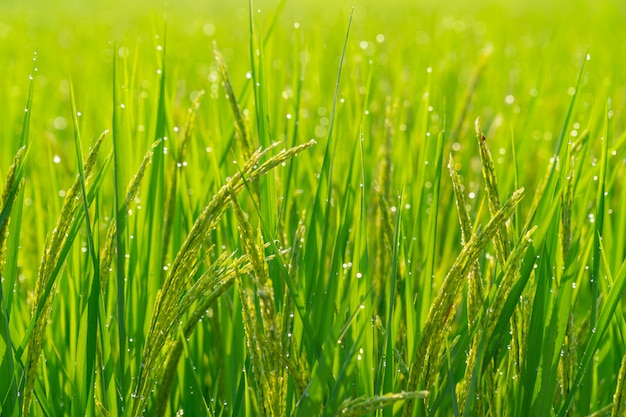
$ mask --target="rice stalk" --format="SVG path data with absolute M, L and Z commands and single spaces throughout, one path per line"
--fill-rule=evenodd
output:
M 288 287 L 286 287 L 284 293 L 281 329 L 282 327 L 282 337 L 283 351 L 289 353 L 281 356 L 281 361 L 286 369 L 294 385 L 296 397 L 300 398 L 304 392 L 311 379 L 311 374 L 304 350 L 298 350 L 298 346 L 295 345 L 292 336 L 295 309 L 294 298 Z M 293 242 L 290 252 L 290 259 L 287 272 L 292 278 L 296 283 L 297 273 L 300 267 L 300 258 L 302 251 L 305 237 L 306 229 L 305 221 L 307 212 L 303 211 L 294 235 Z
M 495 172 L 495 168 L 491 154 L 486 145 L 486 138 L 481 129 L 479 118 L 475 121 L 476 136 L 478 144 L 482 170 L 482 174 L 485 181 L 485 189 L 487 193 L 489 210 L 492 216 L 499 210 L 501 205 L 499 195 L 497 183 L 497 177 Z M 504 265 L 509 254 L 510 250 L 510 245 L 505 222 L 499 227 L 494 239 L 494 243 L 498 260 L 500 265 Z
M 106 233 L 105 243 L 100 255 L 100 269 L 101 291 L 104 292 L 108 281 L 108 277 L 111 271 L 111 265 L 115 248 L 117 225 L 113 218 Z M 128 211 L 133 205 L 141 186 L 142 181 L 145 175 L 146 170 L 152 159 L 154 151 L 159 144 L 161 140 L 155 141 L 145 155 L 136 174 L 130 182 L 127 188 L 126 196 L 122 211 Z
M 195 222 L 177 254 L 169 270 L 163 285 L 157 294 L 147 337 L 142 356 L 140 371 L 133 394 L 132 416 L 142 414 L 151 392 L 154 381 L 153 368 L 158 364 L 164 347 L 164 343 L 168 336 L 168 330 L 172 327 L 181 298 L 188 286 L 192 270 L 197 266 L 197 255 L 202 247 L 208 233 L 214 229 L 228 206 L 233 194 L 239 193 L 247 184 L 253 182 L 277 166 L 313 145 L 316 141 L 310 141 L 301 145 L 282 150 L 263 163 L 259 165 L 262 158 L 277 146 L 277 142 L 265 149 L 256 151 L 244 165 L 241 170 L 230 177 L 205 207 Z
M 247 303 L 249 307 L 244 310 L 248 316 L 244 323 L 246 327 L 247 343 L 250 348 L 253 367 L 253 374 L 259 391 L 259 401 L 262 397 L 264 402 L 259 402 L 259 409 L 262 415 L 273 416 L 283 416 L 285 412 L 287 381 L 283 358 L 286 354 L 283 343 L 284 339 L 282 334 L 281 323 L 275 308 L 274 293 L 271 280 L 268 275 L 262 249 L 254 240 L 253 230 L 238 202 L 236 196 L 232 194 L 231 201 L 237 220 L 244 253 L 249 257 L 252 269 L 252 276 L 256 289 L 256 298 L 259 304 L 260 317 L 255 317 L 255 304 L 249 294 L 242 298 L 242 305 Z M 240 295 L 244 295 L 243 281 L 240 286 Z M 260 318 L 261 326 L 256 323 Z
M 504 307 L 504 302 L 508 297 L 518 275 L 520 266 L 524 258 L 526 251 L 532 240 L 532 236 L 538 227 L 533 227 L 523 235 L 519 242 L 514 248 L 509 257 L 506 264 L 503 266 L 504 272 L 495 294 L 494 300 L 488 311 L 487 340 L 495 336 L 494 332 L 498 320 Z
M 486 138 L 481 129 L 479 118 L 477 118 L 475 122 L 476 137 L 478 144 L 483 176 L 488 197 L 490 215 L 492 215 L 500 208 L 500 202 L 494 163 L 486 144 Z M 510 358 L 512 358 L 513 371 L 516 375 L 520 374 L 521 370 L 520 366 L 523 353 L 522 350 L 519 335 L 523 330 L 521 327 L 522 313 L 517 307 L 511 316 L 510 322 L 512 338 L 511 345 L 511 353 Z M 503 223 L 494 237 L 494 243 L 496 254 L 498 261 L 502 267 L 506 264 L 508 258 L 511 250 L 509 236 L 507 229 L 507 224 Z M 528 224 L 527 229 L 531 228 Z
M 564 265 L 570 257 L 570 251 L 573 233 L 572 228 L 572 210 L 575 181 L 575 155 L 581 147 L 573 145 L 572 148 L 572 154 L 570 159 L 571 169 L 566 185 L 561 194 L 561 254 Z M 562 349 L 563 354 L 558 366 L 558 375 L 560 391 L 563 396 L 567 396 L 571 388 L 571 382 L 574 376 L 576 360 L 577 340 L 573 314 L 570 308 L 569 318 Z M 566 273 L 570 272 L 566 268 Z
M 467 298 L 468 322 L 468 331 L 472 331 L 475 323 L 478 318 L 484 302 L 484 291 L 479 262 L 475 261 L 468 275 Z M 456 163 L 450 153 L 448 166 L 452 182 L 458 216 L 461 228 L 461 232 L 462 244 L 465 245 L 471 239 L 471 222 L 469 214 L 466 207 L 466 202 L 462 183 L 460 177 L 454 168 Z M 458 385 L 457 395 L 459 398 L 460 409 L 465 409 L 465 404 L 469 391 L 470 383 L 476 362 L 480 341 L 482 337 L 482 327 L 477 328 L 469 349 L 466 360 L 466 365 L 464 378 L 462 383 Z M 478 387 L 477 396 L 480 397 L 480 388 Z M 476 409 L 476 415 L 481 415 L 480 411 Z M 482 405 L 479 401 L 478 406 Z
M 236 276 L 247 273 L 252 269 L 247 256 L 241 256 L 237 257 L 223 253 L 201 276 L 192 286 L 181 301 L 177 315 L 182 318 L 189 306 L 196 306 L 184 325 L 177 326 L 173 323 L 174 327 L 170 330 L 170 337 L 167 343 L 168 348 L 165 353 L 164 367 L 154 374 L 153 380 L 159 381 L 157 394 L 154 408 L 151 413 L 155 416 L 164 416 L 180 358 L 183 351 L 183 340 L 190 336 L 202 317 L 215 301 L 227 290 L 231 287 Z M 178 329 L 182 329 L 182 335 L 178 335 Z
M 81 204 L 81 178 L 79 174 L 67 192 L 56 224 L 44 249 L 44 253 L 39 267 L 32 312 L 34 323 L 33 331 L 27 345 L 28 351 L 25 365 L 23 410 L 23 415 L 30 415 L 30 408 L 38 364 L 53 299 L 56 292 L 57 281 L 51 282 L 52 274 L 59 259 L 59 255 L 66 239 L 68 230 L 71 226 Z M 88 181 L 95 166 L 99 150 L 108 131 L 101 134 L 92 147 L 84 164 L 84 179 Z M 42 307 L 38 315 L 37 311 L 41 304 Z M 50 291 L 44 291 L 50 286 Z
M 351 417 L 357 417 L 372 413 L 380 409 L 394 405 L 398 402 L 419 399 L 426 399 L 429 395 L 429 391 L 414 391 L 410 392 L 404 391 L 397 393 L 391 393 L 369 397 L 361 397 L 353 399 L 348 399 L 343 402 L 339 408 L 341 410 L 339 414 L 340 416 Z
M 438 369 L 439 359 L 438 355 L 445 341 L 449 320 L 454 316 L 453 311 L 458 302 L 463 284 L 470 269 L 482 251 L 511 215 L 524 196 L 524 189 L 522 188 L 513 193 L 501 208 L 491 218 L 484 230 L 477 230 L 463 248 L 444 279 L 440 289 L 431 305 L 427 319 L 413 358 L 407 386 L 407 391 L 414 391 L 420 381 L 427 387 L 431 386 Z M 405 408 L 403 416 L 407 417 L 412 414 L 413 402 L 409 400 Z

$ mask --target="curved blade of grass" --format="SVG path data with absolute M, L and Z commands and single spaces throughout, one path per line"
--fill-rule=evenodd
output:
M 400 249 L 401 225 L 401 217 L 402 210 L 397 215 L 394 230 L 391 264 L 392 266 L 391 275 L 390 290 L 387 313 L 386 336 L 383 346 L 385 351 L 385 355 L 381 356 L 381 360 L 387 363 L 379 363 L 379 372 L 384 372 L 382 387 L 387 392 L 393 392 L 394 375 L 396 367 L 395 363 L 394 346 L 398 331 L 394 328 L 393 323 L 396 295 L 396 289 L 398 277 L 398 269 Z M 390 417 L 393 410 L 387 409 L 382 411 L 385 417 Z M 402 207 L 402 192 L 399 206 Z M 413 400 L 413 398 L 407 398 L 407 400 Z

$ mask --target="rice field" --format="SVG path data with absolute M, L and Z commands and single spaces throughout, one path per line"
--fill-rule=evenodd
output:
M 8 1 L 0 3 L 0 410 L 1 416 L 565 416 L 626 416 L 626 322 L 623 301 L 626 271 L 626 4 L 618 1 L 419 0 L 301 1 L 74 1 Z

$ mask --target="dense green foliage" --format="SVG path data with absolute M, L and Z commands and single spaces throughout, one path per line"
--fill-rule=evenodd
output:
M 546 416 L 625 415 L 626 323 L 621 297 L 626 284 L 626 57 L 626 2 L 454 1 L 280 1 L 244 2 L 58 1 L 54 7 L 36 0 L 0 2 L 0 175 L 5 178 L 0 203 L 0 415 L 207 415 Z

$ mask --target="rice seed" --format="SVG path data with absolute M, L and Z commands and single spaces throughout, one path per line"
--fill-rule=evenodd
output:
M 102 402 L 100 401 L 96 398 L 94 398 L 94 402 L 96 407 L 101 415 L 104 417 L 111 417 L 111 415 Z

